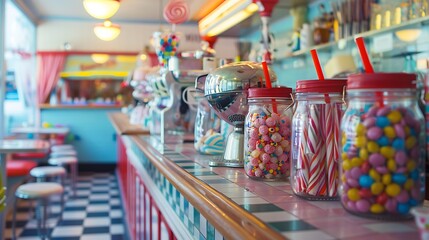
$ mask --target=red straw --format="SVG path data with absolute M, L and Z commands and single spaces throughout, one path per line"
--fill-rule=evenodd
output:
M 266 87 L 268 88 L 272 88 L 271 81 L 269 74 L 267 63 L 264 61 L 262 61 L 263 72 L 265 77 L 266 83 Z
M 325 80 L 322 68 L 318 57 L 317 50 L 313 49 L 310 52 L 312 57 L 315 69 L 318 76 L 319 80 Z
M 272 88 L 272 86 L 271 81 L 267 64 L 265 61 L 262 61 L 262 66 L 265 79 L 266 83 L 266 88 Z M 274 113 L 277 113 L 277 106 L 274 99 L 272 100 L 273 104 L 273 109 Z
M 362 37 L 359 37 L 355 39 L 364 67 L 366 73 L 374 73 L 374 70 L 372 65 L 369 59 L 368 53 L 367 53 L 364 40 Z M 376 97 L 380 107 L 383 107 L 384 105 L 382 92 L 376 92 Z
M 359 37 L 355 39 L 361 58 L 362 59 L 366 74 L 367 73 L 374 73 L 374 70 L 371 63 L 369 59 L 368 53 L 367 53 L 364 41 L 365 40 L 361 37 Z
M 322 68 L 318 57 L 317 50 L 313 49 L 310 52 L 312 57 L 315 69 L 319 80 L 325 80 Z M 328 94 L 325 94 L 325 101 L 326 103 L 330 103 L 330 99 Z

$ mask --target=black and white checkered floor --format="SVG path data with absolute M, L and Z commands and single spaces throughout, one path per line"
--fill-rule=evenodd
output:
M 62 217 L 62 221 L 58 222 L 60 211 L 60 197 L 54 197 L 50 203 L 50 214 L 47 223 L 51 232 L 51 240 L 127 240 L 125 232 L 120 194 L 116 177 L 113 173 L 80 173 L 77 185 L 77 197 L 69 197 L 70 189 L 66 186 L 65 207 Z M 26 201 L 20 201 L 17 213 L 17 232 L 18 240 L 36 240 L 40 239 L 37 233 L 37 222 L 34 216 L 34 211 L 29 211 L 29 203 Z M 10 239 L 12 235 L 11 226 L 11 213 L 7 218 L 5 239 Z

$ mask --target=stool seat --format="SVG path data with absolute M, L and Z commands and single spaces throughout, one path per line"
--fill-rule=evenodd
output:
M 8 160 L 6 166 L 6 172 L 8 177 L 13 177 L 24 176 L 28 175 L 30 171 L 38 165 L 37 162 L 29 160 Z
M 74 150 L 74 146 L 72 145 L 66 144 L 68 145 L 55 145 L 51 147 L 51 151 L 54 152 L 59 151 L 70 150 Z
M 48 153 L 46 152 L 30 152 L 28 153 L 15 153 L 11 154 L 11 157 L 14 159 L 41 159 L 46 158 Z
M 52 165 L 59 165 L 68 164 L 77 163 L 77 158 L 72 156 L 63 156 L 65 157 L 60 157 L 50 158 L 48 161 L 49 164 Z
M 33 168 L 30 172 L 30 175 L 37 178 L 44 177 L 48 177 L 64 175 L 66 174 L 66 170 L 62 167 L 56 166 L 43 166 L 41 167 L 37 167 Z
M 63 193 L 64 190 L 61 184 L 50 182 L 39 182 L 37 183 L 27 183 L 22 185 L 18 187 L 15 193 L 15 196 L 26 199 L 42 198 L 45 197 L 52 195 L 59 194 Z
M 60 151 L 52 152 L 50 155 L 51 159 L 52 157 L 56 158 L 54 157 L 69 156 L 76 156 L 77 154 L 78 153 L 74 150 L 63 150 L 65 151 Z

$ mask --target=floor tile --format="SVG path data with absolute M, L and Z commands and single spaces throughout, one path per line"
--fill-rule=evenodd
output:
M 55 228 L 52 233 L 52 237 L 70 237 L 82 235 L 84 227 L 82 226 L 59 226 Z
M 90 218 L 86 218 L 84 221 L 83 225 L 86 227 L 95 227 L 104 226 L 108 226 L 112 223 L 111 222 L 109 217 L 92 217 Z

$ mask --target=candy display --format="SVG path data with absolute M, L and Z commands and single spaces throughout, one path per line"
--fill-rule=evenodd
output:
M 244 160 L 245 160 L 244 166 L 246 174 L 251 178 L 265 180 L 282 180 L 289 176 L 290 143 L 291 133 L 291 124 L 292 110 L 290 106 L 292 102 L 290 96 L 292 91 L 290 88 L 283 87 L 269 89 L 265 88 L 257 89 L 249 89 L 249 112 L 246 117 L 245 128 Z
M 391 219 L 411 217 L 410 208 L 422 204 L 424 197 L 424 191 L 422 187 L 424 183 L 424 118 L 417 105 L 415 94 L 414 74 L 372 74 L 352 75 L 349 79 L 349 87 L 348 94 L 350 98 L 349 105 L 342 122 L 342 148 L 341 179 L 342 188 L 341 201 L 346 210 L 356 214 L 370 217 Z M 388 89 L 381 92 L 374 89 Z M 372 81 L 376 81 L 376 86 Z
M 194 135 L 195 141 L 194 145 L 196 150 L 201 154 L 216 155 L 222 154 L 224 151 L 224 137 L 221 133 L 221 121 L 219 117 L 215 114 L 213 109 L 211 109 L 207 100 L 202 93 L 196 95 L 195 99 L 198 103 L 198 107 L 195 122 Z
M 187 21 L 189 19 L 189 15 L 190 13 L 188 4 L 183 0 L 170 0 L 166 5 L 163 12 L 164 18 L 166 21 L 172 24 L 180 24 Z
M 159 43 L 157 48 L 157 52 L 159 63 L 162 67 L 167 66 L 169 61 L 171 57 L 176 56 L 177 50 L 179 46 L 179 38 L 177 34 L 175 33 L 165 33 L 160 35 L 159 39 Z
M 343 112 L 344 103 L 342 93 L 346 84 L 345 80 L 306 80 L 297 82 L 296 99 L 296 108 L 292 122 L 292 156 L 291 185 L 295 194 L 309 200 L 338 200 L 338 184 L 339 178 L 338 167 L 340 156 L 340 123 Z

